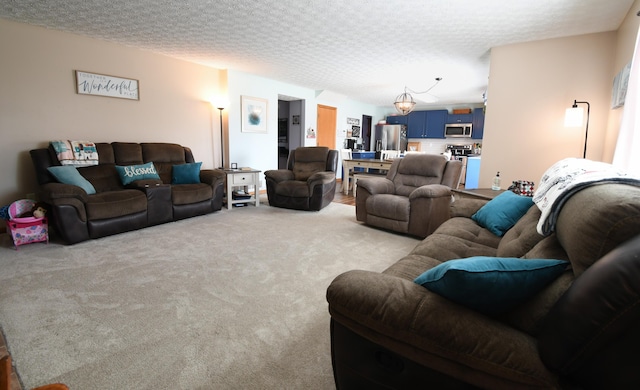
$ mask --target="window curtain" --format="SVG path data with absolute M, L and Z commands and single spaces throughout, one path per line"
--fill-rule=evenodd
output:
M 620 129 L 614 154 L 612 164 L 617 167 L 626 170 L 635 176 L 640 174 L 640 93 L 639 89 L 640 85 L 640 29 L 637 36 L 631 67 L 627 91 L 625 100 Z

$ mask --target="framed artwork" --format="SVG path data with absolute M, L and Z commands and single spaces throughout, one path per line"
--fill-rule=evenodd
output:
M 614 78 L 612 95 L 611 102 L 611 108 L 614 109 L 621 107 L 624 105 L 626 98 L 631 67 L 631 63 L 628 63 Z
M 267 123 L 268 101 L 264 99 L 245 96 L 241 96 L 241 113 L 242 117 L 241 124 L 241 132 L 258 133 L 267 133 Z
M 120 98 L 134 100 L 139 100 L 139 85 L 138 80 L 106 75 L 91 73 L 77 70 L 75 71 L 76 91 L 79 94 L 102 96 Z

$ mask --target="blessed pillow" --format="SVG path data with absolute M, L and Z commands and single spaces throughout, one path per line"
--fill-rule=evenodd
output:
M 497 236 L 502 237 L 528 210 L 533 204 L 532 198 L 518 195 L 510 191 L 505 191 L 487 203 L 474 214 L 472 215 L 472 219 L 481 226 L 487 229 Z
M 172 170 L 172 184 L 193 184 L 200 183 L 200 175 L 201 161 L 196 163 L 189 163 L 177 165 L 173 165 Z
M 537 293 L 563 273 L 569 263 L 561 260 L 508 258 L 486 257 L 481 256 L 447 261 L 425 272 L 416 278 L 414 282 L 452 301 L 486 314 L 498 314 L 506 311 L 525 301 Z
M 157 172 L 152 162 L 147 163 L 139 165 L 121 166 L 116 165 L 116 168 L 120 177 L 122 184 L 125 186 L 135 181 L 140 180 L 148 180 L 153 179 L 160 180 L 160 177 Z
M 73 166 L 68 165 L 66 166 L 51 166 L 46 169 L 61 183 L 73 185 L 80 187 L 88 194 L 95 194 L 96 191 L 93 185 L 81 175 L 77 169 Z

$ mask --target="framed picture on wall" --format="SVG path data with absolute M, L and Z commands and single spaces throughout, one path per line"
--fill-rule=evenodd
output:
M 245 96 L 241 96 L 241 131 L 251 133 L 267 133 L 267 121 L 268 101 L 265 99 Z
M 139 85 L 138 80 L 100 74 L 92 73 L 76 70 L 75 74 L 76 90 L 77 94 L 91 95 L 120 98 L 134 100 L 139 100 Z

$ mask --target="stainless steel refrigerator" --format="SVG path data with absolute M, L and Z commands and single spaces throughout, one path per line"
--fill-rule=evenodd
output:
M 392 124 L 377 124 L 375 127 L 371 140 L 371 150 L 378 152 L 382 150 L 397 150 L 403 153 L 407 148 L 407 129 L 405 125 Z

